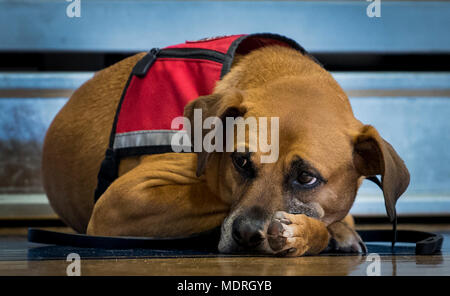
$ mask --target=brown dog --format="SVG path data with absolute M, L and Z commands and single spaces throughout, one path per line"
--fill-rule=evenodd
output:
M 247 117 L 279 117 L 279 159 L 274 163 L 260 163 L 261 153 L 216 152 L 212 153 L 170 153 L 127 158 L 121 161 L 118 178 L 94 205 L 93 196 L 100 164 L 104 155 L 115 113 L 121 94 L 132 68 L 145 53 L 135 55 L 99 72 L 76 91 L 54 120 L 45 139 L 43 158 L 44 185 L 52 207 L 66 223 L 79 232 L 97 235 L 167 237 L 184 236 L 205 231 L 223 225 L 219 247 L 220 252 L 250 251 L 294 256 L 319 253 L 327 247 L 331 237 L 339 250 L 351 252 L 365 251 L 365 246 L 355 231 L 352 218 L 348 214 L 360 185 L 365 177 L 381 174 L 386 207 L 392 219 L 396 201 L 409 185 L 409 174 L 403 162 L 389 143 L 383 140 L 375 129 L 355 119 L 348 98 L 330 74 L 308 57 L 293 49 L 277 46 L 268 46 L 254 51 L 239 59 L 228 74 L 218 83 L 213 94 L 198 98 L 185 107 L 185 116 L 191 119 L 194 108 L 201 108 L 206 116 L 224 117 L 228 115 Z

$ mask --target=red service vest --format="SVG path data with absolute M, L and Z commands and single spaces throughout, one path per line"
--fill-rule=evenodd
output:
M 109 146 L 107 150 L 99 172 L 95 199 L 96 201 L 118 176 L 118 165 L 121 158 L 127 156 L 172 152 L 171 143 L 172 135 L 179 131 L 171 129 L 172 119 L 183 115 L 184 108 L 187 103 L 201 96 L 208 95 L 212 93 L 216 83 L 230 70 L 235 54 L 246 54 L 256 49 L 269 45 L 279 45 L 293 48 L 305 55 L 305 50 L 293 40 L 276 34 L 262 33 L 261 34 L 237 35 L 209 38 L 166 47 L 162 49 L 153 48 L 135 66 L 130 75 L 119 103 L 111 133 Z

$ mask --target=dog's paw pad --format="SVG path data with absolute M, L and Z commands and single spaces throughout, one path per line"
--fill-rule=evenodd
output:
M 270 224 L 267 231 L 267 236 L 268 242 L 272 250 L 276 252 L 282 249 L 283 249 L 286 244 L 286 239 L 287 239 L 283 234 L 286 232 L 284 224 L 280 220 L 275 218 Z

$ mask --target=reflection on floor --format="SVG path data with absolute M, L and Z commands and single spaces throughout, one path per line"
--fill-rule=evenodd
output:
M 371 266 L 372 261 L 371 257 L 358 255 L 345 256 L 331 255 L 312 256 L 296 258 L 279 258 L 259 256 L 224 256 L 213 252 L 207 253 L 195 251 L 186 252 L 162 250 L 147 250 L 143 249 L 123 250 L 108 250 L 88 248 L 77 248 L 36 244 L 26 242 L 26 228 L 0 228 L 0 275 L 66 275 L 66 268 L 71 263 L 66 261 L 67 255 L 71 253 L 78 253 L 81 258 L 81 269 L 82 275 L 366 275 Z M 376 253 L 380 255 L 381 263 L 381 275 L 450 275 L 450 225 L 442 226 L 431 225 L 418 227 L 417 225 L 402 225 L 401 229 L 409 229 L 422 230 L 441 233 L 444 237 L 444 243 L 441 253 L 430 256 L 415 256 L 413 244 L 398 244 L 393 254 L 389 244 L 372 243 L 368 244 L 369 253 Z M 371 228 L 381 228 L 377 225 Z M 371 226 L 365 226 L 366 230 Z

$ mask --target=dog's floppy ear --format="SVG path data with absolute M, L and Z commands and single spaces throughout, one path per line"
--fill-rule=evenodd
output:
M 381 181 L 385 202 L 386 210 L 391 221 L 395 220 L 396 214 L 395 207 L 397 199 L 402 195 L 409 185 L 410 177 L 408 170 L 402 160 L 392 146 L 381 137 L 375 128 L 369 125 L 365 125 L 360 133 L 354 138 L 354 163 L 357 170 L 364 176 L 368 177 L 380 174 L 382 177 Z
M 240 106 L 242 101 L 242 93 L 238 90 L 231 90 L 225 95 L 219 94 L 217 93 L 206 96 L 202 96 L 187 104 L 184 109 L 184 116 L 190 120 L 191 124 L 191 138 L 195 139 L 194 118 L 194 110 L 199 108 L 202 112 L 202 120 L 204 120 L 208 117 L 217 117 L 221 119 L 225 129 L 225 117 L 234 117 L 241 116 L 245 113 Z M 204 172 L 210 154 L 203 149 L 197 155 L 197 167 L 196 174 L 199 178 Z M 202 133 L 201 137 L 202 141 L 208 130 L 202 129 Z M 203 128 L 203 122 L 201 124 Z

